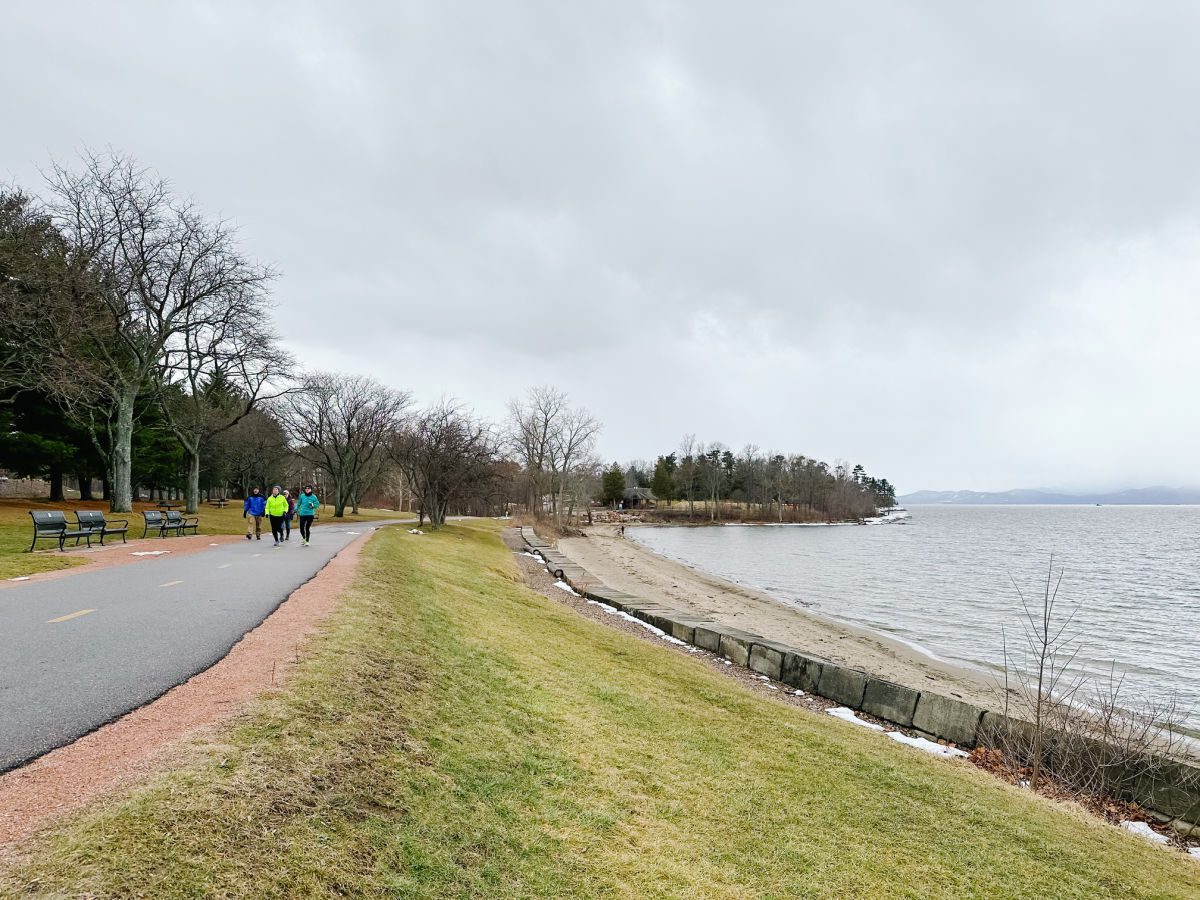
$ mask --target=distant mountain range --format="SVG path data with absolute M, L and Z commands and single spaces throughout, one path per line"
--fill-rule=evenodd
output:
M 1071 494 L 1025 489 L 1019 489 L 1000 492 L 954 491 L 936 491 L 924 490 L 899 497 L 897 501 L 905 505 L 916 504 L 977 504 L 1000 505 L 1041 504 L 1165 505 L 1187 505 L 1200 504 L 1200 488 L 1176 488 L 1157 486 L 1109 493 L 1083 494 Z

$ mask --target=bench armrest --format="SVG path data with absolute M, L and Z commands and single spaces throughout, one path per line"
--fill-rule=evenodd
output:
M 110 521 L 106 521 L 105 526 L 103 526 L 107 528 L 111 526 L 119 525 L 123 527 L 128 528 L 129 520 L 112 520 Z

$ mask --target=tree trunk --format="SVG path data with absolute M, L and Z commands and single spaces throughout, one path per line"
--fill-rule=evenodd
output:
M 49 473 L 50 491 L 50 495 L 48 499 L 52 502 L 61 502 L 65 500 L 63 478 L 63 472 L 61 467 L 56 466 L 51 468 Z
M 78 482 L 81 501 L 94 501 L 92 489 L 92 478 L 90 472 L 79 473 L 76 477 Z
M 199 504 L 200 454 L 185 447 L 185 453 L 188 466 L 186 489 L 186 502 L 185 509 L 188 514 L 194 514 L 198 512 Z
M 132 445 L 134 410 L 136 391 L 126 390 L 119 396 L 116 406 L 116 418 L 111 459 L 111 486 L 110 511 L 117 513 L 132 513 Z
M 346 493 L 340 483 L 336 487 L 335 491 L 334 510 L 334 518 L 343 518 L 345 514 L 345 509 L 347 500 Z

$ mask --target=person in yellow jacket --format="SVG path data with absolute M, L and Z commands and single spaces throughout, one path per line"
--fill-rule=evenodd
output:
M 275 485 L 266 501 L 265 510 L 269 518 L 275 547 L 280 547 L 284 534 L 284 523 L 289 507 L 288 499 L 282 495 L 280 485 Z

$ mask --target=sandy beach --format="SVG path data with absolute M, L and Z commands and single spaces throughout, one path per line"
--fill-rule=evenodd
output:
M 694 569 L 651 552 L 627 536 L 619 537 L 615 526 L 593 526 L 583 536 L 559 539 L 560 550 L 609 586 L 648 599 L 656 599 L 680 609 L 692 610 L 713 620 L 767 637 L 841 664 L 858 667 L 886 679 L 918 689 L 930 689 L 982 705 L 999 706 L 1000 689 L 988 675 L 933 658 L 912 647 L 865 628 L 834 621 L 787 604 L 767 594 Z

